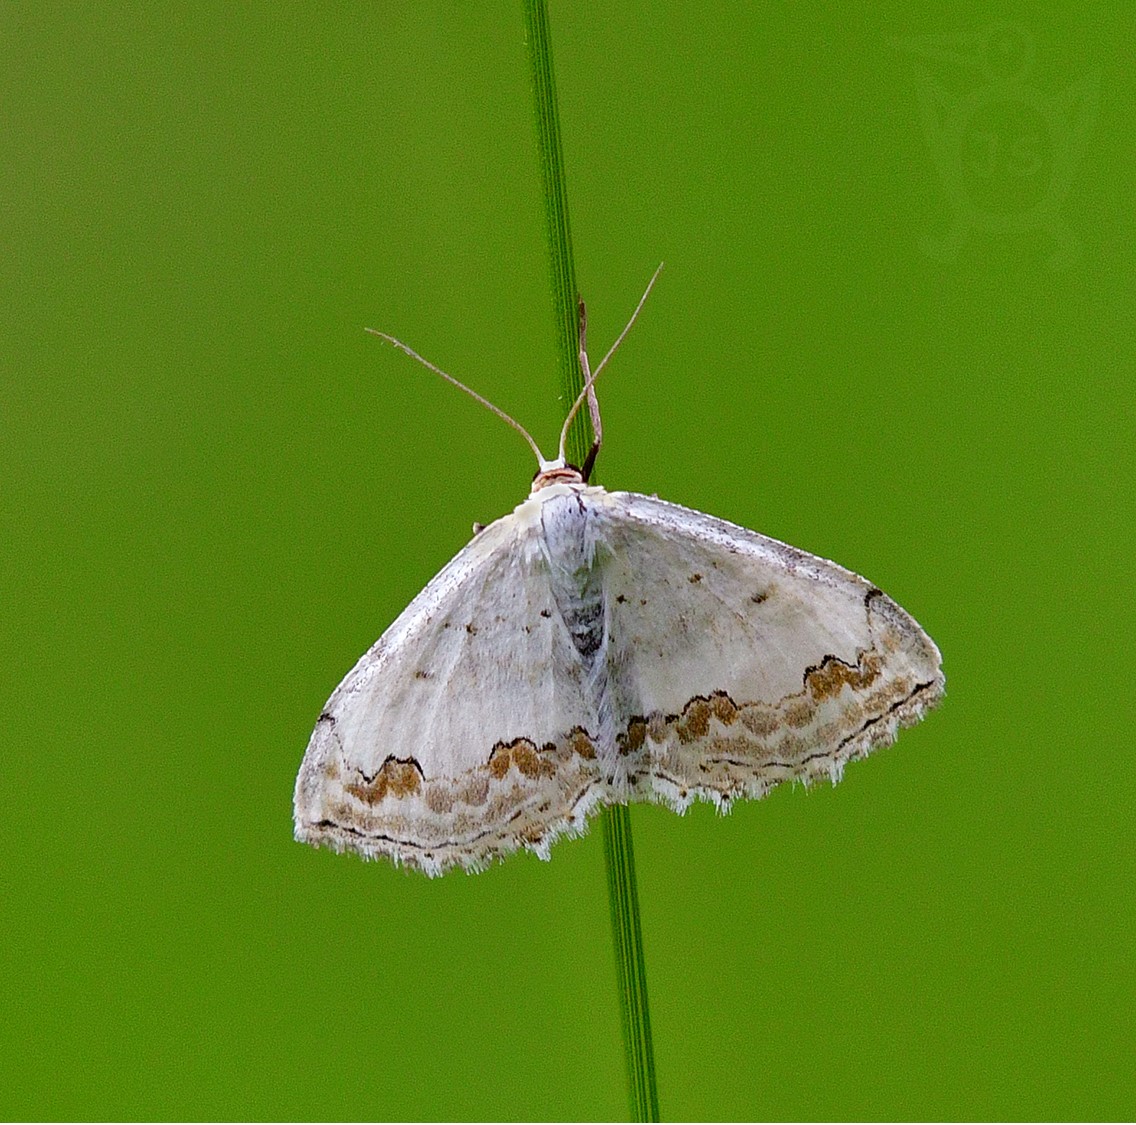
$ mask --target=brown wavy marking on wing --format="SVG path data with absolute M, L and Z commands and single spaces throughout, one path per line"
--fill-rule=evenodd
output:
M 481 764 L 457 777 L 424 777 L 415 758 L 388 758 L 372 778 L 345 763 L 333 721 L 330 716 L 319 724 L 313 765 L 318 762 L 320 784 L 306 799 L 314 804 L 312 812 L 297 824 L 297 837 L 312 844 L 353 851 L 370 860 L 382 856 L 433 875 L 457 866 L 476 871 L 523 846 L 545 857 L 556 837 L 582 833 L 589 813 L 610 797 L 597 765 L 597 748 L 586 730 L 577 726 L 558 740 L 540 746 L 525 737 L 495 743 Z
M 346 786 L 346 791 L 364 804 L 375 805 L 386 799 L 388 795 L 397 798 L 404 798 L 419 793 L 422 787 L 423 776 L 420 764 L 413 758 L 400 759 L 391 756 L 384 762 L 377 775 L 371 779 L 363 778 Z
M 548 778 L 555 775 L 555 767 L 538 753 L 536 745 L 528 739 L 518 738 L 509 743 L 498 743 L 491 751 L 487 765 L 490 774 L 498 780 L 502 780 L 513 766 L 526 778 Z
M 807 668 L 804 675 L 805 687 L 814 700 L 818 701 L 838 695 L 845 685 L 861 692 L 871 685 L 880 674 L 882 663 L 882 655 L 872 652 L 862 652 L 855 664 L 850 664 L 831 654 L 825 656 L 820 665 Z
M 739 797 L 760 797 L 786 779 L 808 783 L 819 778 L 839 779 L 845 764 L 893 741 L 900 727 L 913 725 L 942 698 L 944 680 L 938 671 L 923 681 L 908 671 L 890 674 L 883 654 L 874 650 L 862 653 L 854 665 L 830 659 L 806 672 L 802 691 L 774 703 L 735 701 L 725 691 L 691 698 L 679 714 L 633 718 L 621 741 L 645 754 L 647 761 L 636 776 L 638 795 L 682 810 L 694 799 L 711 800 L 722 808 Z

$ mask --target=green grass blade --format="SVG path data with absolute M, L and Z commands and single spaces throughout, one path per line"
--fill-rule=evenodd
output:
M 547 0 L 524 0 L 525 25 L 532 79 L 549 255 L 551 288 L 556 327 L 561 382 L 567 411 L 584 385 L 578 358 L 578 306 L 550 37 Z M 622 805 L 605 808 L 601 818 L 631 1110 L 634 1121 L 659 1121 L 659 1112 L 629 807 Z M 592 441 L 587 410 L 578 411 L 568 435 L 567 456 L 570 463 L 582 464 Z
M 621 1003 L 621 1013 L 633 1118 L 638 1121 L 655 1122 L 660 1120 L 635 867 L 629 807 L 625 805 L 614 805 L 604 810 L 602 824 L 611 916 Z
M 552 302 L 555 319 L 560 382 L 568 409 L 583 388 L 583 377 L 578 358 L 578 308 L 565 175 L 563 163 L 549 24 L 546 0 L 524 0 L 526 35 L 533 91 L 549 260 Z M 579 411 L 568 434 L 567 452 L 570 463 L 581 464 L 591 441 L 590 423 L 584 411 Z

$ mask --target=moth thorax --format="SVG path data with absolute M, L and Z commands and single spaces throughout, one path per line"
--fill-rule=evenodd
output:
M 553 484 L 582 484 L 586 483 L 581 471 L 573 466 L 568 465 L 542 469 L 535 475 L 530 492 L 535 493 L 541 489 Z

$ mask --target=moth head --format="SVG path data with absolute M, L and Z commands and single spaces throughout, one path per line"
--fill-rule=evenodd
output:
M 586 484 L 587 480 L 583 472 L 575 466 L 565 463 L 561 458 L 556 461 L 544 463 L 534 476 L 531 487 L 531 493 L 534 494 L 546 487 L 553 484 Z

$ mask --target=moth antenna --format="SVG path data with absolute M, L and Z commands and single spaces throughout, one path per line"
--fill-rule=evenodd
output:
M 368 327 L 367 332 L 377 336 L 393 345 L 468 395 L 495 414 L 520 434 L 529 445 L 536 457 L 542 469 L 549 464 L 528 431 L 509 415 L 479 394 L 423 357 L 407 345 L 391 335 Z
M 600 373 L 622 342 L 635 322 L 665 263 L 661 262 L 650 280 L 629 320 L 598 366 L 590 373 L 586 352 L 581 339 L 580 359 L 585 378 L 584 386 L 567 415 L 561 432 L 559 446 L 559 459 L 563 463 L 565 456 L 565 446 L 569 427 L 574 417 L 586 399 Z M 590 458 L 594 460 L 594 452 Z M 582 331 L 585 322 L 581 324 Z

